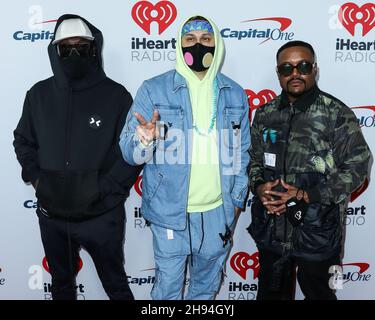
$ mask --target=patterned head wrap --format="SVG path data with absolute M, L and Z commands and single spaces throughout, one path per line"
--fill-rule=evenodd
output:
M 208 21 L 204 20 L 202 20 L 196 19 L 198 20 L 193 20 L 188 22 L 183 26 L 182 31 L 182 36 L 183 36 L 187 33 L 192 32 L 190 31 L 202 30 L 207 31 L 211 33 L 214 33 L 213 29 L 211 25 Z

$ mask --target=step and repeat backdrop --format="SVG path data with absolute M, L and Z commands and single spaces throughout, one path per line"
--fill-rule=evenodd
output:
M 1 105 L 0 129 L 1 175 L 0 184 L 1 206 L 0 231 L 0 299 L 51 299 L 51 278 L 41 242 L 37 218 L 35 214 L 36 200 L 33 187 L 23 184 L 12 144 L 14 130 L 21 114 L 25 93 L 34 83 L 52 75 L 46 48 L 52 36 L 56 18 L 65 13 L 80 14 L 103 31 L 104 39 L 104 65 L 107 75 L 127 88 L 134 96 L 142 81 L 173 68 L 175 63 L 175 49 L 178 27 L 185 18 L 194 14 L 206 15 L 216 22 L 225 41 L 226 55 L 222 71 L 242 85 L 248 95 L 252 117 L 257 108 L 281 93 L 275 70 L 275 55 L 278 48 L 288 40 L 303 40 L 311 43 L 316 50 L 319 69 L 319 87 L 337 97 L 353 109 L 371 149 L 375 151 L 375 2 L 321 0 L 306 2 L 295 0 L 273 0 L 253 1 L 243 0 L 221 1 L 212 0 L 128 1 L 109 0 L 105 1 L 74 0 L 54 1 L 33 1 L 21 0 L 6 2 L 1 21 L 0 79 L 1 83 L 0 97 Z M 374 185 L 368 181 L 352 195 L 345 220 L 346 240 L 343 262 L 343 280 L 337 292 L 339 299 L 375 299 L 375 234 L 375 213 Z M 137 299 L 150 299 L 150 293 L 154 280 L 154 267 L 151 232 L 146 225 L 141 210 L 142 177 L 140 176 L 125 205 L 127 214 L 125 250 L 127 272 L 131 288 Z M 224 281 L 217 299 L 252 300 L 256 298 L 259 267 L 257 249 L 246 229 L 250 222 L 249 208 L 251 204 L 251 195 L 246 210 L 240 217 L 234 236 L 234 244 L 227 262 Z M 107 299 L 90 256 L 81 249 L 81 262 L 77 280 L 78 299 Z M 295 299 L 304 299 L 298 285 Z M 152 10 L 142 10 L 151 6 Z

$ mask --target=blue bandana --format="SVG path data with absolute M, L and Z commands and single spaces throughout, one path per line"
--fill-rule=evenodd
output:
M 211 33 L 214 33 L 213 29 L 211 25 L 208 21 L 202 20 L 192 20 L 194 21 L 190 21 L 183 26 L 182 31 L 182 36 L 183 36 L 187 33 L 188 33 L 192 31 L 201 30 L 207 31 Z

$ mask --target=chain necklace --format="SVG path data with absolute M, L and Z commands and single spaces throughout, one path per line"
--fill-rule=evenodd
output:
M 218 90 L 216 77 L 213 84 L 213 94 L 212 109 L 212 113 L 208 130 L 206 130 L 200 129 L 197 125 L 193 124 L 193 129 L 194 127 L 195 132 L 202 136 L 208 136 L 214 129 L 216 121 L 217 113 L 217 102 Z

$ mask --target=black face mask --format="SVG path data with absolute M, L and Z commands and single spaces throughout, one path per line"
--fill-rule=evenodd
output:
M 214 53 L 215 51 L 215 47 L 210 47 L 197 43 L 193 46 L 187 47 L 183 47 L 182 49 L 185 61 L 190 68 L 194 71 L 199 72 L 207 70 L 210 66 L 213 60 Z
M 98 65 L 96 57 L 86 57 L 74 56 L 70 56 L 61 59 L 62 67 L 66 75 L 70 79 L 79 79 L 85 77 L 89 73 L 97 69 Z

